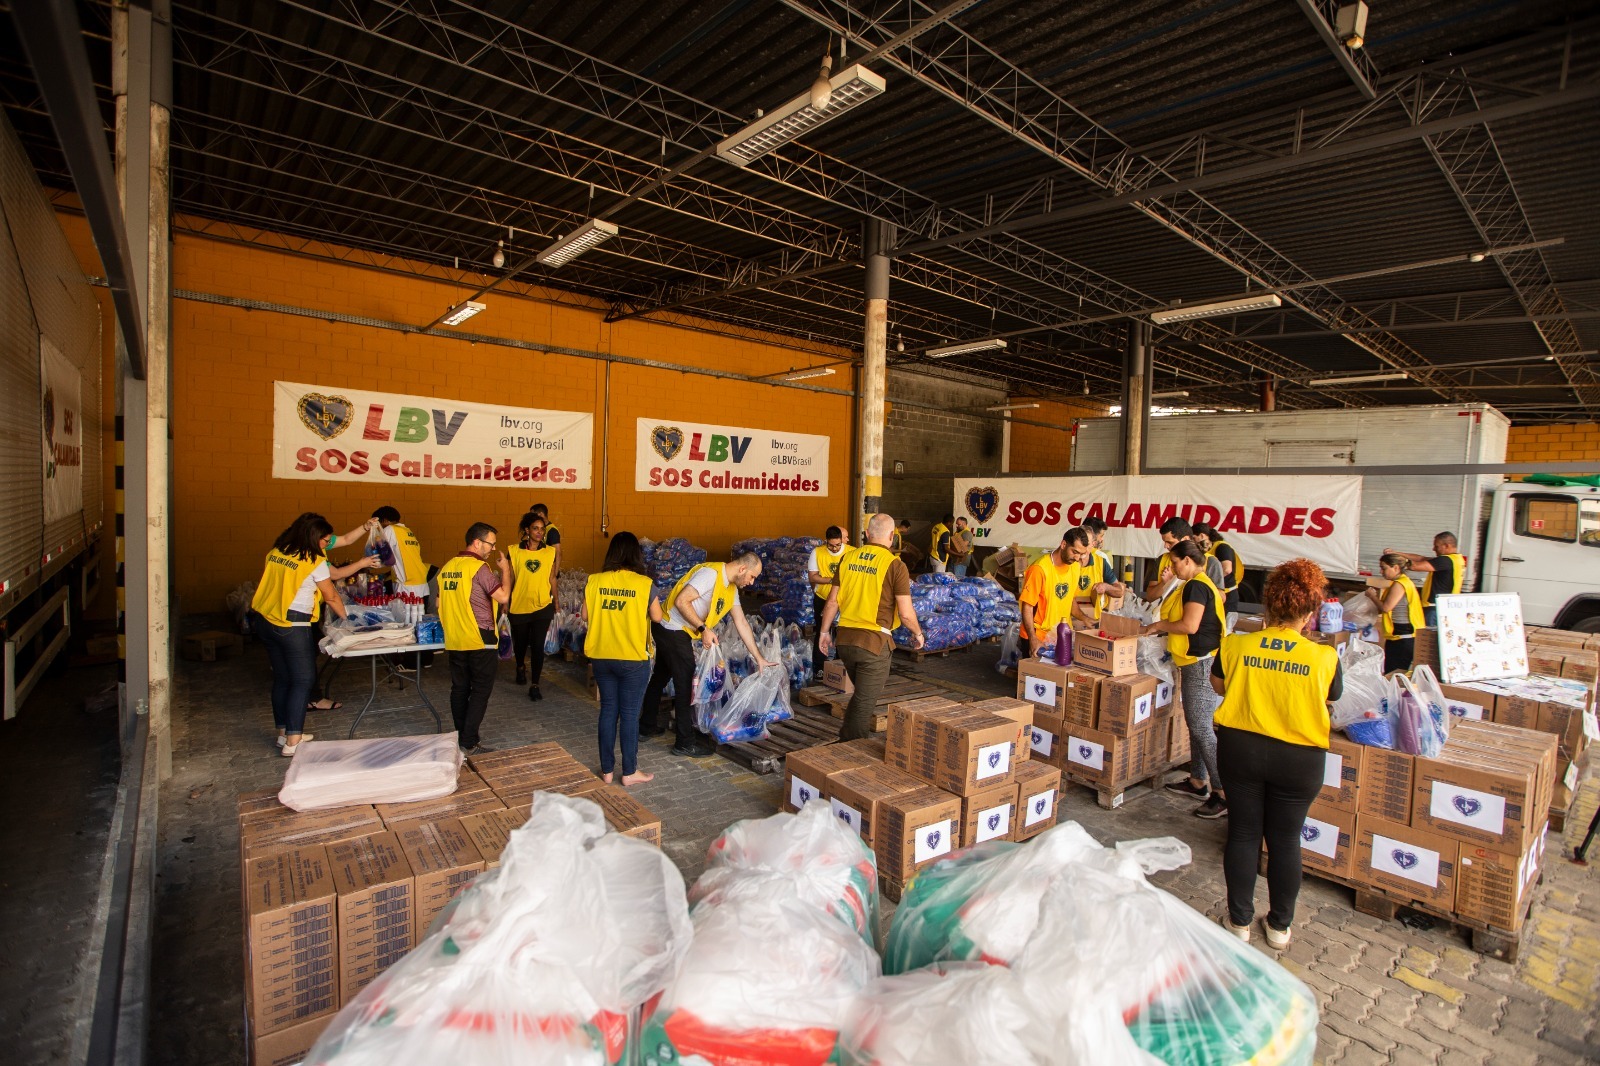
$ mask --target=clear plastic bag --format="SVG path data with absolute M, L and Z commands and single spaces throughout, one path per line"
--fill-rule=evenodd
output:
M 547 629 L 543 647 L 544 655 L 551 656 L 559 654 L 561 649 L 560 639 L 561 633 L 561 627 L 558 619 L 561 612 L 557 612 L 557 617 L 552 619 L 552 622 Z
M 698 718 L 702 729 L 723 744 L 763 739 L 767 734 L 767 725 L 776 703 L 780 701 L 788 708 L 788 676 L 781 665 L 769 667 L 741 682 L 727 700 L 715 705 L 703 705 Z
M 980 963 L 949 963 L 875 980 L 859 999 L 841 1038 L 845 1066 L 924 1066 L 931 1063 L 960 1063 L 964 1066 L 1047 1066 L 1058 1061 L 1048 1042 L 1049 1025 L 1025 994 L 1019 977 L 1008 968 Z
M 1347 730 L 1351 724 L 1386 717 L 1388 703 L 1395 694 L 1394 687 L 1383 672 L 1383 653 L 1379 648 L 1376 656 L 1365 654 L 1345 661 L 1342 676 L 1342 694 L 1329 711 L 1332 728 Z
M 1343 620 L 1347 623 L 1355 623 L 1360 628 L 1378 623 L 1382 613 L 1377 605 L 1362 591 L 1348 597 L 1342 602 Z
M 1425 665 L 1420 667 L 1434 691 L 1431 698 L 1411 677 L 1397 673 L 1393 679 L 1400 693 L 1396 704 L 1396 749 L 1411 754 L 1432 758 L 1438 755 L 1448 738 L 1448 715 L 1442 693 L 1439 693 L 1430 668 Z
M 996 664 L 996 670 L 1004 674 L 1016 667 L 1021 655 L 1021 645 L 1020 624 L 1014 623 L 1007 627 L 1001 641 L 1001 650 L 999 658 Z
M 509 616 L 502 613 L 499 618 L 498 627 L 498 656 L 501 661 L 510 661 L 514 655 L 514 645 Z
M 455 732 L 433 735 L 332 741 L 312 740 L 302 743 L 287 772 L 278 800 L 296 811 L 317 810 L 357 804 L 396 803 L 440 798 L 454 793 L 463 759 Z
M 600 808 L 586 799 L 537 792 L 530 821 L 512 833 L 498 869 L 479 875 L 416 948 L 344 1007 L 304 1061 L 322 1066 L 519 1066 L 526 1063 L 595 1066 L 626 1061 L 633 1013 L 667 984 L 690 947 L 692 933 L 681 874 L 659 849 L 636 839 L 607 832 Z

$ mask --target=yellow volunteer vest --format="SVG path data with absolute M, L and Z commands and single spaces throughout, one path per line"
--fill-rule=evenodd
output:
M 1417 629 L 1423 628 L 1425 622 L 1420 598 L 1417 589 L 1408 575 L 1403 574 L 1396 580 L 1404 590 L 1404 599 L 1395 609 L 1405 608 L 1413 632 L 1396 636 L 1392 612 L 1383 612 L 1380 618 L 1380 626 L 1386 640 L 1411 639 Z
M 510 548 L 509 555 L 514 578 L 509 609 L 512 614 L 526 614 L 541 610 L 552 602 L 550 575 L 555 563 L 556 547 L 528 549 L 520 547 Z
M 1174 588 L 1163 601 L 1160 610 L 1160 620 L 1168 622 L 1181 621 L 1184 611 L 1183 595 L 1188 583 L 1183 583 Z M 1195 663 L 1199 658 L 1188 653 L 1190 634 L 1168 633 L 1166 644 L 1175 664 L 1185 666 Z M 1224 635 L 1226 635 L 1226 614 L 1223 594 L 1201 570 L 1191 581 L 1199 582 L 1209 589 L 1212 596 L 1216 615 Z
M 400 560 L 405 576 L 405 583 L 409 585 L 422 585 L 427 583 L 428 566 L 422 558 L 419 539 L 408 527 L 399 523 L 392 523 L 391 528 L 395 531 L 396 541 L 399 546 Z
M 903 535 L 897 531 L 892 535 L 891 550 L 898 553 L 904 550 Z
M 880 625 L 877 620 L 883 589 L 890 568 L 897 558 L 889 548 L 871 544 L 847 551 L 842 558 L 837 571 L 839 612 L 838 625 L 844 628 L 858 629 L 887 634 L 891 631 Z
M 273 624 L 280 627 L 294 626 L 286 617 L 291 605 L 311 573 L 324 560 L 321 556 L 305 559 L 283 553 L 274 548 L 267 554 L 263 573 L 252 601 L 252 608 Z M 314 588 L 311 616 L 313 622 L 319 617 L 322 601 L 321 588 Z
M 672 588 L 665 610 L 670 610 L 696 573 L 703 569 L 713 570 L 716 579 L 708 611 L 702 622 L 706 628 L 714 628 L 728 613 L 737 601 L 738 589 L 727 581 L 724 564 L 701 563 L 690 569 Z
M 1225 594 L 1237 591 L 1241 583 L 1244 572 L 1242 560 L 1235 548 L 1234 553 L 1233 567 L 1234 571 L 1232 575 L 1224 575 L 1224 579 L 1227 584 L 1221 589 Z M 1216 547 L 1225 546 L 1233 547 L 1221 539 L 1212 544 L 1211 549 L 1206 553 L 1212 557 L 1216 557 Z
M 1458 554 L 1450 554 L 1443 557 L 1453 560 L 1454 566 L 1454 573 L 1451 579 L 1451 587 L 1447 590 L 1441 590 L 1441 594 L 1459 594 L 1462 588 L 1464 579 L 1465 562 L 1464 557 Z M 1429 605 L 1435 605 L 1434 579 L 1437 572 L 1429 572 L 1422 593 L 1422 601 Z
M 589 625 L 584 651 L 587 658 L 635 661 L 642 661 L 649 658 L 653 650 L 649 609 L 653 591 L 653 579 L 630 571 L 616 570 L 592 574 L 586 582 L 585 597 Z
M 848 549 L 842 547 L 838 555 L 833 555 L 824 545 L 813 549 L 811 563 L 817 572 L 836 581 L 839 566 Z M 829 585 L 813 586 L 814 595 L 825 599 L 828 594 Z
M 547 541 L 552 533 L 558 533 L 560 528 L 547 519 L 545 529 L 544 539 Z M 552 545 L 553 547 L 557 545 Z
M 498 637 L 486 644 L 471 605 L 471 584 L 478 571 L 486 564 L 484 560 L 471 555 L 458 555 L 450 560 L 439 572 L 439 617 L 444 633 L 446 649 L 452 651 L 472 651 L 496 647 Z M 498 625 L 498 604 L 491 600 L 492 617 Z
M 941 551 L 939 542 L 942 536 L 951 530 L 941 522 L 936 524 L 932 527 L 930 557 L 941 562 L 945 561 L 946 557 Z
M 1052 553 L 1047 553 L 1031 566 L 1030 570 L 1038 569 L 1043 577 L 1043 589 L 1041 602 L 1033 605 L 1036 630 L 1051 635 L 1061 621 L 1070 621 L 1073 600 L 1079 597 L 1080 576 L 1084 568 L 1080 564 L 1071 563 L 1061 567 L 1055 565 Z M 1025 575 L 1024 590 L 1031 583 Z
M 1339 663 L 1338 652 L 1287 628 L 1273 627 L 1252 633 L 1224 636 L 1219 653 L 1227 692 L 1213 719 L 1217 725 L 1255 732 L 1290 743 L 1327 748 L 1329 736 L 1329 717 L 1325 699 Z

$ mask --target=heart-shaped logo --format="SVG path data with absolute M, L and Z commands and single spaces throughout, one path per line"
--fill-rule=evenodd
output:
M 988 829 L 992 831 L 998 828 L 1002 817 L 997 813 L 988 815 L 987 824 Z
M 1477 799 L 1470 797 L 1457 795 L 1452 800 L 1454 806 L 1462 815 L 1470 817 L 1482 811 L 1482 803 Z
M 1031 744 L 1038 745 L 1043 742 L 1043 735 L 1041 731 L 1035 729 L 1031 731 Z
M 936 849 L 942 839 L 942 830 L 933 830 L 926 835 L 926 844 L 929 849 Z
M 852 819 L 849 812 L 844 810 L 840 810 L 836 812 L 839 819 L 848 823 L 852 823 Z
M 798 791 L 799 800 L 802 805 L 809 802 L 812 797 L 811 791 L 807 788 L 800 788 Z
M 1320 838 L 1321 834 L 1320 828 L 1309 823 L 1303 825 L 1301 831 L 1301 836 L 1304 842 L 1312 842 Z
M 1037 814 L 1043 814 L 1047 805 L 1047 797 L 1041 796 L 1034 801 L 1034 812 Z
M 970 488 L 965 497 L 965 506 L 968 513 L 980 524 L 986 522 L 996 513 L 999 503 L 999 494 L 994 486 Z
M 352 424 L 355 407 L 347 397 L 308 392 L 300 398 L 297 405 L 300 418 L 305 425 L 324 440 L 330 440 L 340 434 Z
M 992 768 L 998 767 L 1001 759 L 1001 753 L 998 751 L 989 753 L 988 758 L 988 765 Z
M 1060 582 L 1055 585 L 1054 591 L 1056 599 L 1066 599 L 1073 593 L 1073 586 L 1071 582 Z
M 1046 687 L 1044 684 L 1036 682 L 1032 688 L 1033 694 L 1040 697 L 1044 696 L 1046 692 Z
M 1086 760 L 1092 757 L 1094 749 L 1090 745 L 1084 744 L 1079 744 L 1078 749 L 1079 756 Z
M 1408 870 L 1418 865 L 1419 859 L 1417 854 L 1397 848 L 1392 850 L 1391 856 L 1396 865 L 1403 869 Z
M 651 441 L 653 449 L 665 460 L 671 461 L 682 449 L 684 437 L 681 429 L 675 426 L 670 427 L 657 425 L 651 432 Z

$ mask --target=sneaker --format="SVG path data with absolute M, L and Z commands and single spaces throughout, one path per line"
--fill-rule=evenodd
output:
M 1189 778 L 1185 777 L 1176 782 L 1165 784 L 1165 789 L 1182 795 L 1195 797 L 1203 799 L 1209 799 L 1211 793 L 1208 785 L 1196 786 Z
M 1240 925 L 1234 925 L 1229 915 L 1225 912 L 1220 918 L 1220 924 L 1227 930 L 1240 940 L 1247 943 L 1251 940 L 1251 928 L 1250 924 Z
M 530 701 L 538 702 L 543 699 L 539 684 L 533 684 L 528 687 L 527 694 Z
M 698 754 L 703 755 L 713 755 L 717 753 L 718 745 L 716 741 L 708 737 L 701 737 L 698 742 Z
M 281 734 L 276 737 L 276 747 L 280 748 L 280 749 L 284 747 L 286 743 L 286 736 Z
M 519 686 L 527 683 L 527 679 L 526 670 L 520 666 L 516 669 L 514 683 Z
M 639 732 L 640 737 L 654 737 L 662 735 L 666 732 L 666 729 L 658 725 L 641 725 Z
M 1220 818 L 1227 814 L 1227 804 L 1225 799 L 1213 793 L 1201 806 L 1194 811 L 1195 816 L 1203 819 L 1212 820 Z
M 285 757 L 293 757 L 296 753 L 299 745 L 304 743 L 313 739 L 313 735 L 309 733 L 304 733 L 300 737 L 298 742 L 292 745 L 288 743 L 286 737 L 281 747 L 281 754 Z
M 464 753 L 468 755 L 479 755 L 491 753 L 497 750 L 492 747 L 480 743 L 469 749 L 464 749 Z
M 687 757 L 701 757 L 704 753 L 698 744 L 690 743 L 691 744 L 678 743 L 671 749 L 671 753 L 675 755 Z
M 1264 919 L 1262 923 L 1267 944 L 1276 951 L 1283 951 L 1288 947 L 1292 934 L 1292 929 L 1276 930 Z

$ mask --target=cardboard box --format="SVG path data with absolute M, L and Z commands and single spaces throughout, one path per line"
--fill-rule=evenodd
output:
M 1030 839 L 1055 825 L 1057 804 L 1061 783 L 1061 770 L 1037 761 L 1031 761 L 1018 767 L 1017 775 L 1018 795 L 1018 815 L 1015 826 L 1015 839 L 1019 841 Z
M 1455 912 L 1508 932 L 1519 932 L 1527 913 L 1529 898 L 1542 864 L 1545 825 L 1540 825 L 1531 848 L 1521 852 L 1505 852 L 1465 843 L 1459 845 Z
M 1074 665 L 1097 671 L 1110 676 L 1118 676 L 1137 673 L 1137 635 L 1121 636 L 1110 635 L 1104 625 L 1116 616 L 1106 616 L 1101 619 L 1102 627 L 1099 631 L 1082 630 L 1074 634 L 1073 649 Z
M 871 765 L 874 760 L 859 748 L 836 744 L 831 744 L 789 752 L 785 759 L 784 784 L 782 811 L 797 812 L 809 802 L 827 799 L 826 782 L 831 774 L 858 766 Z
M 873 736 L 847 741 L 839 742 L 839 746 L 853 751 L 857 751 L 875 762 L 884 762 L 887 754 L 887 747 L 886 736 Z
M 1015 830 L 1018 819 L 1018 785 L 1014 780 L 1008 784 L 971 793 L 962 799 L 962 847 L 968 847 L 990 840 L 1010 841 L 1015 839 Z
M 511 766 L 541 761 L 552 758 L 564 758 L 569 759 L 573 757 L 560 745 L 553 742 L 543 742 L 469 756 L 467 762 L 470 767 L 481 774 L 488 768 Z
M 1181 712 L 1181 704 L 1172 717 L 1166 761 L 1170 764 L 1187 764 L 1192 760 L 1191 739 L 1187 723 Z
M 1600 649 L 1586 648 L 1580 652 L 1570 649 L 1564 650 L 1562 666 L 1559 673 L 1559 677 L 1587 682 L 1592 688 L 1600 678 Z
M 1061 712 L 1068 723 L 1090 729 L 1101 727 L 1099 719 L 1103 694 L 1102 684 L 1108 679 L 1103 675 L 1087 670 L 1075 668 L 1067 671 L 1065 704 Z
M 826 781 L 829 803 L 836 817 L 854 829 L 870 849 L 874 847 L 875 831 L 879 821 L 879 806 L 881 801 L 890 797 L 926 787 L 926 783 L 911 775 L 884 764 L 871 764 L 838 771 L 829 775 Z
M 505 807 L 528 806 L 535 792 L 556 792 L 564 794 L 575 794 L 574 790 L 582 791 L 587 786 L 599 784 L 601 780 L 586 767 L 578 764 L 556 763 L 540 767 L 538 773 L 493 778 L 494 793 Z M 463 813 L 484 813 L 483 808 Z
M 1444 911 L 1453 910 L 1459 842 L 1427 831 L 1362 814 L 1358 816 L 1354 879 Z
M 415 933 L 415 880 L 392 831 L 329 845 L 328 854 L 337 898 L 340 1003 L 350 1003 L 358 992 L 412 949 Z
M 1410 825 L 1415 779 L 1415 757 L 1398 751 L 1369 747 L 1362 753 L 1355 808 L 1359 815 L 1405 826 Z
M 880 873 L 903 884 L 919 870 L 947 856 L 960 847 L 962 806 L 960 799 L 931 786 L 924 787 L 888 797 L 878 801 L 878 822 L 874 827 L 874 847 Z
M 1100 685 L 1099 729 L 1117 736 L 1128 737 L 1153 726 L 1159 717 L 1156 705 L 1157 688 L 1162 684 L 1157 678 L 1139 673 L 1107 678 Z
M 1334 808 L 1319 801 L 1312 803 L 1301 832 L 1301 862 L 1303 867 L 1345 878 L 1352 876 L 1357 816 L 1352 810 Z
M 415 913 L 414 940 L 419 942 L 426 936 L 435 919 L 451 900 L 485 868 L 484 860 L 472 842 L 460 820 L 452 819 L 404 822 L 390 827 L 397 839 L 401 850 L 415 877 Z
M 1445 697 L 1447 710 L 1455 720 L 1464 718 L 1479 721 L 1492 720 L 1495 700 L 1493 693 L 1463 685 L 1452 685 L 1440 684 L 1441 693 Z
M 1303 632 L 1306 637 L 1316 643 L 1335 648 L 1341 648 L 1348 643 L 1354 634 L 1347 631 L 1341 631 L 1334 633 L 1325 633 L 1309 627 Z
M 469 793 L 458 793 L 432 800 L 376 805 L 376 812 L 386 827 L 400 822 L 446 818 L 458 818 L 473 814 L 502 809 L 507 805 L 495 791 L 485 785 Z
M 241 825 L 247 822 L 260 820 L 264 818 L 281 818 L 293 812 L 278 800 L 279 789 L 274 788 L 242 793 L 236 799 L 236 811 Z
M 241 855 L 246 860 L 272 852 L 332 843 L 380 832 L 385 828 L 372 806 L 362 805 L 318 811 L 296 812 L 284 807 L 282 814 L 255 818 L 244 823 L 240 830 Z
M 510 834 L 525 824 L 531 813 L 531 805 L 527 805 L 465 816 L 460 819 L 463 827 L 484 861 L 486 870 L 496 868 L 500 862 L 500 857 L 508 843 Z
M 621 835 L 637 838 L 659 847 L 662 840 L 662 823 L 660 818 L 636 799 L 622 785 L 602 783 L 599 787 L 585 792 L 583 798 L 593 801 L 601 808 L 609 828 Z
M 1034 714 L 1034 722 L 1029 731 L 1031 757 L 1051 762 L 1057 755 L 1057 750 L 1067 727 L 1066 721 L 1058 714 L 1040 711 Z
M 1024 746 L 1023 726 L 1012 720 L 993 715 L 967 713 L 957 717 L 936 722 L 937 765 L 934 784 L 956 795 L 965 796 L 1013 782 L 1018 750 Z
M 1514 756 L 1521 756 L 1536 762 L 1535 798 L 1531 801 L 1532 810 L 1529 825 L 1542 824 L 1547 818 L 1556 777 L 1558 740 L 1554 735 L 1537 730 L 1519 728 L 1493 723 L 1460 721 L 1452 731 L 1446 750 L 1453 758 L 1458 754 L 1472 754 L 1493 768 L 1505 765 Z
M 842 661 L 835 659 L 825 660 L 821 681 L 822 684 L 837 691 L 847 694 L 853 693 L 854 687 Z
M 1136 779 L 1132 739 L 1070 725 L 1052 763 L 1063 770 L 1064 775 L 1097 788 L 1114 788 Z
M 326 1014 L 311 1020 L 296 1024 L 266 1035 L 257 1035 L 252 1025 L 248 1037 L 250 1066 L 299 1066 L 305 1059 L 314 1044 L 334 1018 L 335 1014 Z
M 898 701 L 888 705 L 888 718 L 885 740 L 885 761 L 899 769 L 916 774 L 931 783 L 937 755 L 935 736 L 931 741 L 926 729 L 926 720 L 932 715 L 952 716 L 966 710 L 963 706 L 941 697 L 924 697 L 917 699 Z
M 1352 742 L 1337 732 L 1330 734 L 1323 785 L 1316 802 L 1334 810 L 1355 813 L 1362 765 L 1367 747 Z
M 1259 632 L 1265 628 L 1265 618 L 1260 615 L 1240 615 L 1236 620 L 1231 631 L 1235 633 L 1244 633 Z
M 1066 690 L 1071 667 L 1064 667 L 1034 659 L 1021 659 L 1017 667 L 1017 698 L 1026 701 L 1043 710 L 1061 714 L 1066 710 Z
M 253 1033 L 262 1037 L 332 1013 L 338 1009 L 338 952 L 336 918 L 336 892 L 326 849 L 320 845 L 270 853 L 245 862 L 243 874 L 245 910 L 247 993 Z
M 1440 666 L 1437 627 L 1423 627 L 1414 632 L 1413 666 L 1427 665 L 1432 669 L 1436 676 L 1440 674 Z
M 1541 648 L 1529 647 L 1527 653 L 1528 673 L 1555 676 L 1560 676 L 1563 663 L 1563 657 L 1559 650 L 1552 650 L 1548 647 Z

